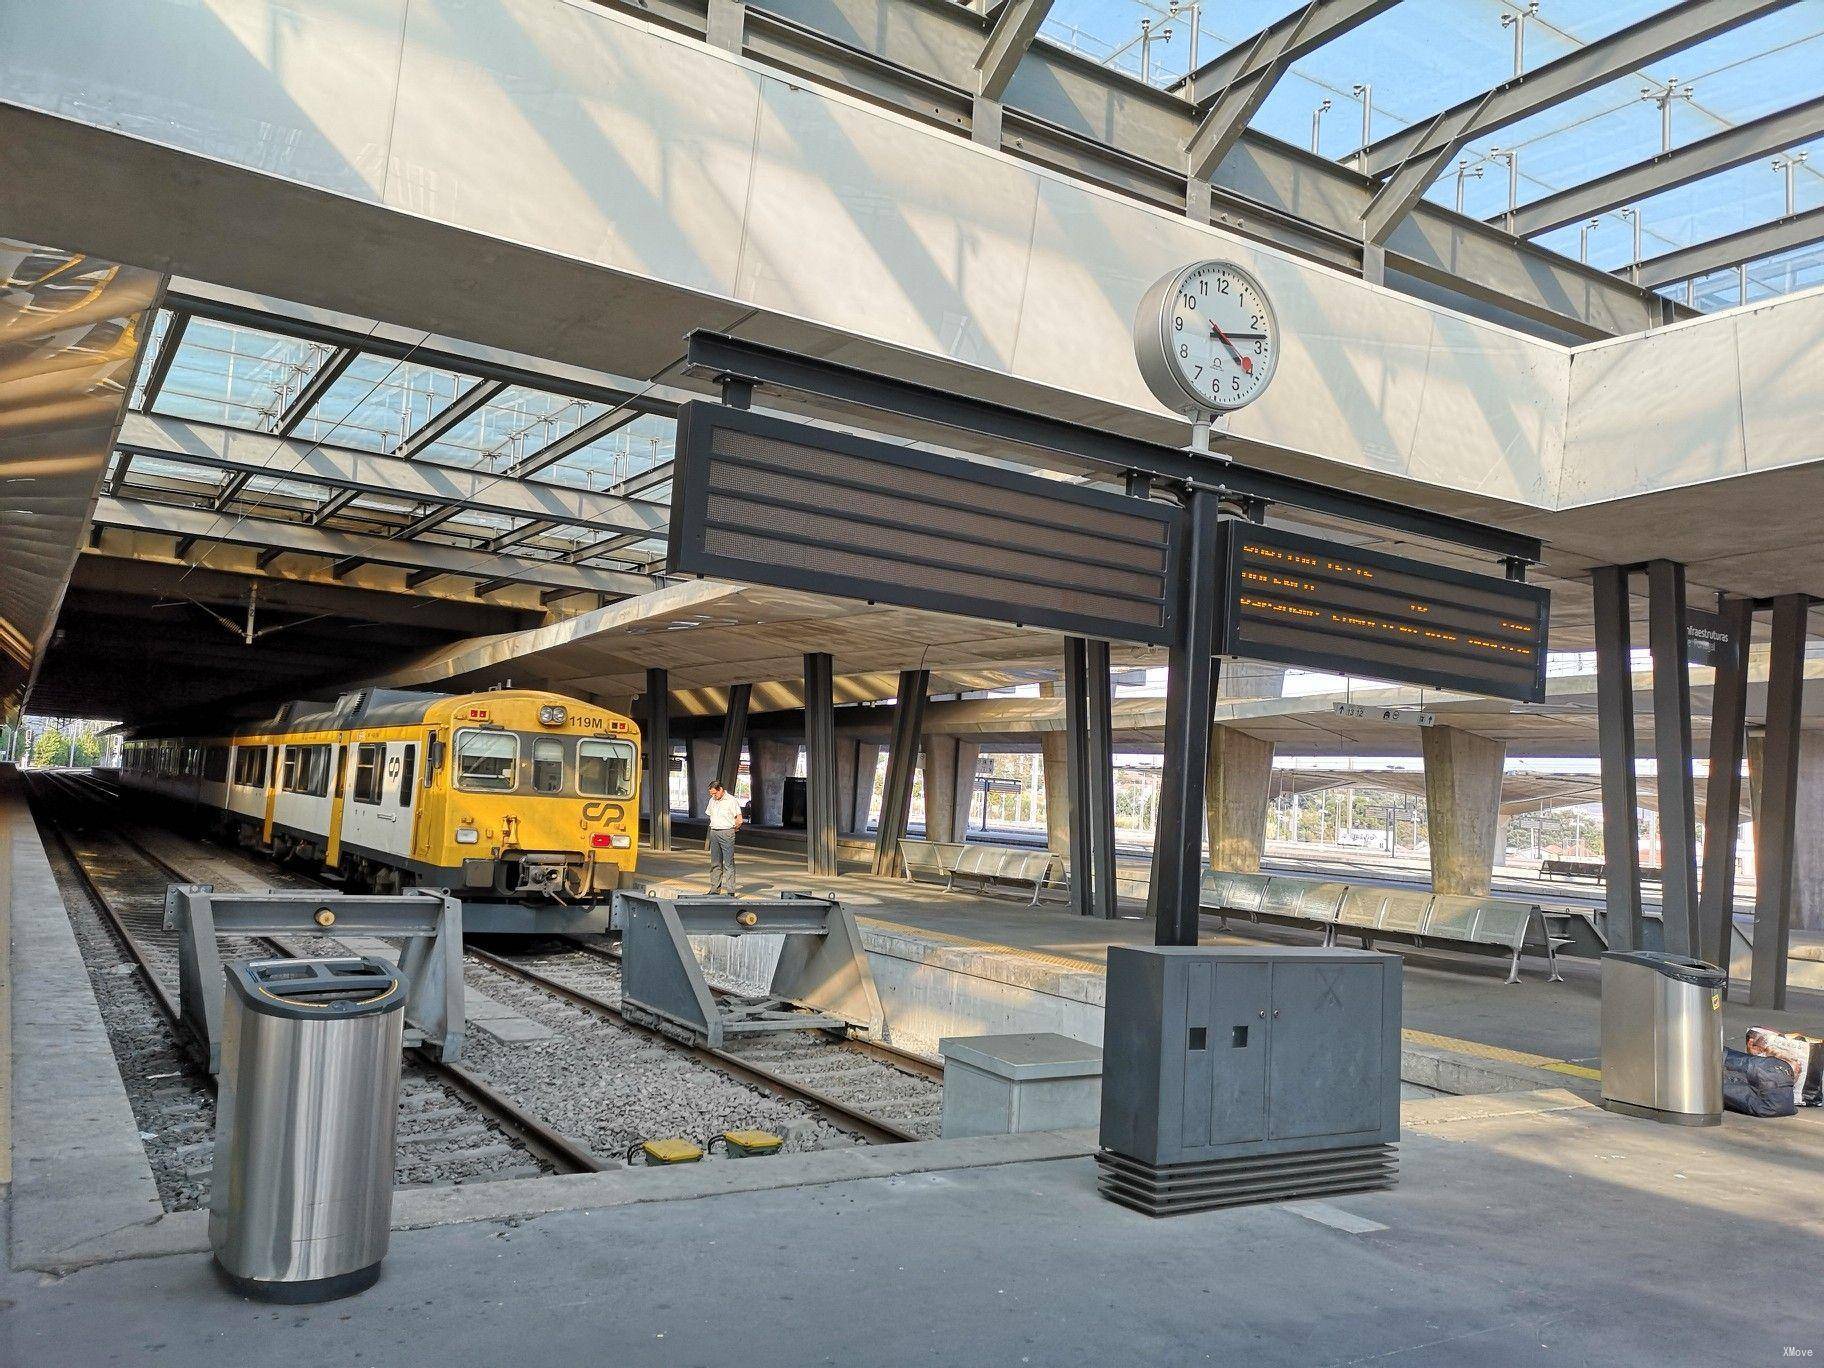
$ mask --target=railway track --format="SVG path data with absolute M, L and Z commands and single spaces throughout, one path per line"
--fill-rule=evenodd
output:
M 869 1042 L 840 1040 L 822 1032 L 789 1032 L 722 1051 L 686 1046 L 620 1016 L 618 956 L 595 944 L 567 940 L 557 956 L 504 955 L 470 946 L 467 953 L 469 984 L 498 998 L 526 994 L 514 1007 L 549 1024 L 564 1038 L 550 1047 L 504 1050 L 472 1031 L 463 1066 L 440 1066 L 425 1056 L 423 1068 L 442 1071 L 442 1082 L 488 1112 L 550 1171 L 601 1167 L 624 1151 L 628 1139 L 682 1133 L 704 1138 L 727 1125 L 757 1124 L 788 1134 L 788 1148 L 935 1138 L 941 1104 L 941 1070 L 921 1059 Z M 86 776 L 64 775 L 50 779 L 70 803 L 84 806 L 107 841 L 129 848 L 163 877 L 139 913 L 162 930 L 163 880 L 230 887 L 284 883 L 318 887 L 326 881 L 289 870 L 282 875 L 268 864 L 233 850 L 209 847 L 160 832 L 147 835 L 176 857 L 167 858 L 119 827 L 118 794 Z M 176 983 L 175 951 L 127 918 L 117 931 L 147 951 L 146 984 Z M 310 953 L 325 940 L 314 937 L 280 948 L 289 953 Z M 699 1107 L 680 1106 L 678 1090 L 707 1092 Z M 593 1105 L 587 1093 L 597 1087 L 616 1105 Z M 266 946 L 249 945 L 243 953 L 269 954 Z
M 164 889 L 169 882 L 204 882 L 123 832 L 70 820 L 71 808 L 90 803 L 93 796 L 70 776 L 50 776 L 35 783 L 33 801 L 69 876 L 130 971 L 157 1021 L 135 1013 L 117 973 L 92 970 L 147 1150 L 166 1205 L 178 1210 L 206 1203 L 212 1152 L 215 1080 L 191 1057 L 178 1003 L 178 958 L 174 935 L 163 929 Z M 484 1080 L 414 1049 L 401 1079 L 396 1182 L 403 1186 L 429 1186 L 605 1168 L 607 1161 L 512 1105 Z M 295 956 L 315 951 L 279 938 L 224 938 L 223 951 L 233 957 Z M 77 928 L 87 954 L 103 948 Z

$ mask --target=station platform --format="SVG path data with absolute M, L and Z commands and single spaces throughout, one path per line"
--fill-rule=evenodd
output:
M 934 884 L 880 878 L 850 869 L 835 878 L 812 879 L 793 856 L 743 849 L 737 859 L 738 879 L 748 889 L 800 888 L 830 891 L 857 915 L 884 1000 L 894 1044 L 933 1054 L 938 1037 L 1004 1031 L 1051 1030 L 1099 1044 L 1107 948 L 1112 944 L 1151 944 L 1152 925 L 1142 918 L 1107 920 L 1078 917 L 1055 903 L 1029 907 L 1015 898 L 951 893 Z M 1520 983 L 1505 984 L 1505 962 L 1464 954 L 1405 950 L 1405 1025 L 1409 1081 L 1457 1093 L 1557 1084 L 1594 1092 L 1599 1052 L 1600 970 L 1595 961 L 1560 958 L 1561 983 L 1547 982 L 1544 960 L 1524 960 Z M 1748 1025 L 1767 1025 L 1824 1035 L 1824 993 L 1794 987 L 1783 1012 L 1747 1006 L 1744 988 L 1724 1008 L 1726 1035 L 1738 1048 Z M 762 987 L 773 950 L 757 937 L 725 942 L 704 951 L 706 966 L 736 985 Z M 700 848 L 641 854 L 639 881 L 670 887 L 708 889 L 707 856 Z M 1290 929 L 1249 927 L 1247 935 L 1221 930 L 1215 917 L 1205 917 L 1204 944 L 1315 943 L 1315 937 Z
M 755 1160 L 399 1190 L 386 1272 L 376 1288 L 343 1302 L 281 1308 L 245 1303 L 224 1290 L 209 1265 L 206 1213 L 161 1211 L 115 1060 L 43 845 L 9 775 L 0 774 L 0 917 L 9 920 L 13 1183 L 0 1190 L 10 1260 L 0 1283 L 0 1365 L 63 1368 L 112 1362 L 221 1368 L 287 1355 L 316 1362 L 478 1368 L 535 1353 L 546 1362 L 662 1366 L 724 1362 L 901 1364 L 1322 1363 L 1392 1358 L 1415 1364 L 1582 1362 L 1644 1356 L 1668 1364 L 1765 1361 L 1824 1344 L 1824 1311 L 1765 1270 L 1810 1267 L 1824 1251 L 1824 1112 L 1693 1132 L 1628 1120 L 1590 1105 L 1582 1020 L 1587 984 L 1504 983 L 1494 966 L 1408 962 L 1408 1051 L 1461 1055 L 1484 1040 L 1497 1091 L 1404 1100 L 1399 1185 L 1385 1192 L 1155 1221 L 1098 1198 L 1092 1132 L 1064 1132 L 823 1150 Z M 833 887 L 858 913 L 876 967 L 951 979 L 957 1002 L 1004 1003 L 1003 988 L 1099 1011 L 1107 945 L 1148 938 L 1143 922 L 1089 923 L 1066 913 L 849 873 Z M 751 887 L 810 886 L 796 861 L 746 858 L 740 875 Z M 647 879 L 685 887 L 706 879 L 700 852 L 649 858 Z M 1563 1072 L 1514 1065 L 1527 1046 Z M 836 1309 L 858 1297 L 871 1309 L 858 1317 Z

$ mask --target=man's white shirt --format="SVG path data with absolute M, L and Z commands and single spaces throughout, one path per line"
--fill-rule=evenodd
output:
M 721 797 L 712 797 L 707 802 L 705 810 L 711 830 L 735 830 L 742 814 L 741 804 L 733 795 L 725 792 Z

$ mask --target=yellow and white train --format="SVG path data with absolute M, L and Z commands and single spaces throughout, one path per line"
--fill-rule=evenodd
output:
M 121 783 L 128 792 L 181 801 L 249 844 L 283 859 L 305 860 L 340 875 L 351 888 L 391 893 L 410 886 L 446 890 L 470 903 L 576 904 L 604 899 L 634 871 L 637 855 L 641 760 L 639 731 L 631 719 L 598 706 L 542 691 L 508 690 L 458 696 L 362 689 L 333 703 L 287 703 L 268 721 L 209 736 L 135 732 L 124 744 Z

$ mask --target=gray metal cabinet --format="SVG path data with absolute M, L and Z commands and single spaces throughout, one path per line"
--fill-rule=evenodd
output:
M 1354 950 L 1286 948 L 1114 947 L 1110 951 L 1104 1057 L 1102 1144 L 1111 1150 L 1154 1165 L 1394 1142 L 1398 1137 L 1400 962 L 1396 956 Z

